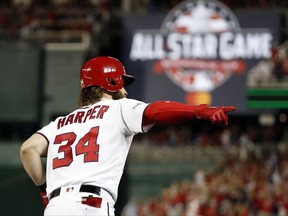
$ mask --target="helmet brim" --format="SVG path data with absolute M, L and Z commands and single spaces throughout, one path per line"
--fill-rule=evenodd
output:
M 124 86 L 127 86 L 131 84 L 135 81 L 135 77 L 134 77 L 130 75 L 125 74 L 125 75 L 122 76 L 122 78 L 124 82 Z

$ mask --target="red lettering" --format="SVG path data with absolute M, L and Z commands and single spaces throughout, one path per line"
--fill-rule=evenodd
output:
M 72 115 L 69 115 L 65 123 L 65 125 L 70 124 L 74 123 L 73 122 L 74 116 L 74 114 L 70 114 Z
M 85 112 L 81 111 L 79 112 L 77 112 L 74 120 L 74 123 L 82 123 L 82 119 L 84 116 Z
M 95 109 L 93 109 L 89 119 L 93 119 L 97 116 L 93 115 L 96 113 L 96 109 L 100 108 L 100 105 L 98 105 L 93 108 Z
M 102 119 L 104 115 L 104 114 L 109 108 L 109 106 L 103 105 L 98 112 L 96 118 L 98 118 Z
M 58 121 L 57 128 L 58 129 L 63 126 L 64 126 L 64 123 L 66 119 L 66 117 L 62 117 L 64 118 L 60 118 Z
M 109 108 L 109 106 L 105 105 L 102 106 L 98 105 L 90 109 L 86 112 L 84 111 L 80 111 L 75 114 L 71 114 L 68 116 L 60 118 L 58 121 L 57 127 L 58 129 L 64 126 L 65 125 L 76 123 L 82 123 L 86 122 L 87 119 L 94 119 L 96 118 L 103 119 L 104 115 Z M 99 109 L 98 111 L 96 110 Z
M 92 111 L 92 109 L 89 109 L 87 112 L 83 122 L 86 122 L 87 119 L 90 115 Z

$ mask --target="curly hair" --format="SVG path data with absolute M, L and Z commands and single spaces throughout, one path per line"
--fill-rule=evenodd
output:
M 96 103 L 96 102 L 100 101 L 103 96 L 104 93 L 107 94 L 111 95 L 111 97 L 114 101 L 115 100 L 121 99 L 126 97 L 127 93 L 128 92 L 124 93 L 120 90 L 119 90 L 115 92 L 110 92 L 106 90 L 101 87 L 97 86 L 91 86 L 82 90 L 79 97 L 77 102 L 79 107 L 81 107 Z
M 82 90 L 78 98 L 78 100 L 77 102 L 79 107 L 87 106 L 88 105 L 98 102 L 102 97 L 105 91 L 104 89 L 98 86 L 91 86 Z

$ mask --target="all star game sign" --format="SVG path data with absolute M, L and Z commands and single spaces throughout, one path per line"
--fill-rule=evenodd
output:
M 279 40 L 279 27 L 280 19 L 279 15 L 268 12 L 234 12 L 221 2 L 208 0 L 189 0 L 179 4 L 167 14 L 137 15 L 129 15 L 124 18 L 124 49 L 124 63 L 128 72 L 136 76 L 138 83 L 135 96 L 148 102 L 156 100 L 175 100 L 189 104 L 207 103 L 214 106 L 232 104 L 237 106 L 239 111 L 247 112 L 246 101 L 246 80 L 249 69 L 262 60 L 270 58 L 272 45 Z

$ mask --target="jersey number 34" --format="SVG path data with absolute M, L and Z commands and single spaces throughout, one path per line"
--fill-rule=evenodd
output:
M 90 131 L 83 136 L 78 142 L 75 146 L 75 154 L 76 156 L 84 154 L 84 162 L 98 162 L 99 144 L 98 146 L 97 141 L 99 130 L 99 126 L 90 129 Z M 64 155 L 62 158 L 56 157 L 53 160 L 53 169 L 68 166 L 73 162 L 73 152 L 72 145 L 75 141 L 77 136 L 74 132 L 71 132 L 62 134 L 56 136 L 53 144 L 56 145 L 60 145 L 59 148 L 58 149 L 58 153 L 63 153 Z M 61 145 L 64 141 L 65 145 Z

